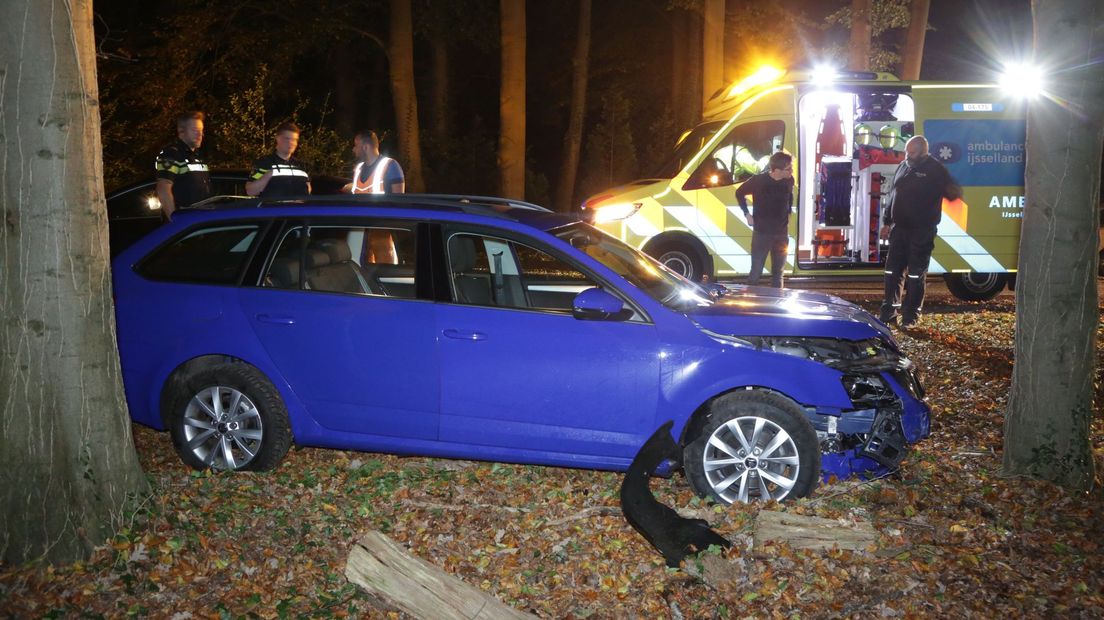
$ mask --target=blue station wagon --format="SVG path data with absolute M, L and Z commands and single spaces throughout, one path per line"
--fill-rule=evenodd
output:
M 884 325 L 856 306 L 831 295 L 740 286 L 704 288 L 669 271 L 644 254 L 572 216 L 505 199 L 419 195 L 310 197 L 276 202 L 241 200 L 185 211 L 120 254 L 113 262 L 119 347 L 129 410 L 134 421 L 169 432 L 184 463 L 197 468 L 265 470 L 276 467 L 292 444 L 395 453 L 625 471 L 655 429 L 672 420 L 687 479 L 697 493 L 725 503 L 805 496 L 822 477 L 877 474 L 897 467 L 912 444 L 928 435 L 930 414 L 917 373 Z

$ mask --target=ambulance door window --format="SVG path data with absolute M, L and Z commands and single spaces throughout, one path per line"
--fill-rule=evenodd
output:
M 768 120 L 745 123 L 737 126 L 713 150 L 702 162 L 684 185 L 684 190 L 729 186 L 741 182 L 766 169 L 770 155 L 782 148 L 784 138 L 785 124 L 783 120 Z

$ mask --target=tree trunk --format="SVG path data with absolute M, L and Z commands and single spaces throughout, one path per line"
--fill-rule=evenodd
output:
M 1101 151 L 1104 134 L 1104 66 L 1098 62 L 1104 52 L 1104 36 L 1098 28 L 1104 18 L 1104 6 L 1096 0 L 1033 0 L 1035 57 L 1048 59 L 1046 94 L 1029 102 L 1027 125 L 1026 200 L 1023 217 L 1016 291 L 1015 363 L 1005 425 L 1003 465 L 1005 475 L 1023 475 L 1045 479 L 1074 490 L 1089 490 L 1094 483 L 1094 464 L 1088 435 L 1093 415 L 1093 373 L 1096 328 L 1099 319 L 1096 270 Z
M 433 130 L 435 139 L 440 143 L 449 139 L 451 130 L 451 119 L 448 94 L 449 90 L 449 62 L 448 45 L 446 39 L 440 36 L 432 36 L 430 42 L 432 53 L 432 92 Z
M 500 134 L 498 153 L 498 163 L 502 196 L 521 199 L 525 197 L 526 110 L 526 9 L 524 0 L 500 0 L 501 12 L 501 47 Z
M 707 106 L 714 93 L 724 85 L 724 44 L 725 0 L 704 0 L 703 15 L 702 57 L 703 55 L 702 102 L 703 110 Z
M 425 192 L 425 181 L 421 156 L 418 110 L 414 77 L 413 48 L 413 33 L 410 0 L 390 0 L 390 38 L 389 53 L 392 94 L 401 149 L 407 189 L 415 194 Z
M 573 204 L 575 184 L 578 168 L 586 103 L 591 27 L 591 0 L 579 0 L 579 13 L 576 48 L 573 60 L 573 71 L 572 94 L 568 130 L 565 139 L 564 158 L 555 201 L 556 210 L 569 211 Z
M 121 522 L 129 502 L 148 491 L 137 459 L 125 406 L 115 339 L 103 180 L 92 4 L 91 0 L 7 0 L 0 4 L 0 201 L 3 207 L 0 229 L 0 451 L 0 559 L 13 564 L 40 557 L 60 562 L 81 558 L 106 539 Z
M 906 37 L 905 49 L 903 51 L 903 64 L 901 78 L 905 80 L 919 80 L 922 61 L 924 44 L 928 22 L 930 0 L 912 0 L 910 8 L 910 19 Z
M 871 6 L 872 0 L 852 0 L 851 7 L 851 27 L 849 51 L 849 69 L 857 71 L 868 71 L 870 67 L 871 33 Z

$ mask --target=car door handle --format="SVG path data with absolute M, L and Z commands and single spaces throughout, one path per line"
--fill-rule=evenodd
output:
M 442 332 L 445 337 L 453 339 L 477 341 L 484 340 L 487 338 L 486 334 L 476 331 L 472 331 L 452 329 L 446 329 Z
M 282 325 L 293 325 L 295 322 L 295 317 L 284 315 L 279 315 L 259 314 L 255 316 L 258 321 Z

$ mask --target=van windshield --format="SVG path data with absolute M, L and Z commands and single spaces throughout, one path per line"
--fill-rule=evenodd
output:
M 699 124 L 687 134 L 675 147 L 673 154 L 655 174 L 653 178 L 673 178 L 687 165 L 690 160 L 719 129 L 724 126 L 726 121 L 713 121 Z
M 584 223 L 576 223 L 549 231 L 556 236 L 623 277 L 631 284 L 659 302 L 675 310 L 685 310 L 691 307 L 712 305 L 713 299 L 706 291 L 696 284 L 672 272 L 650 257 L 615 238 Z

